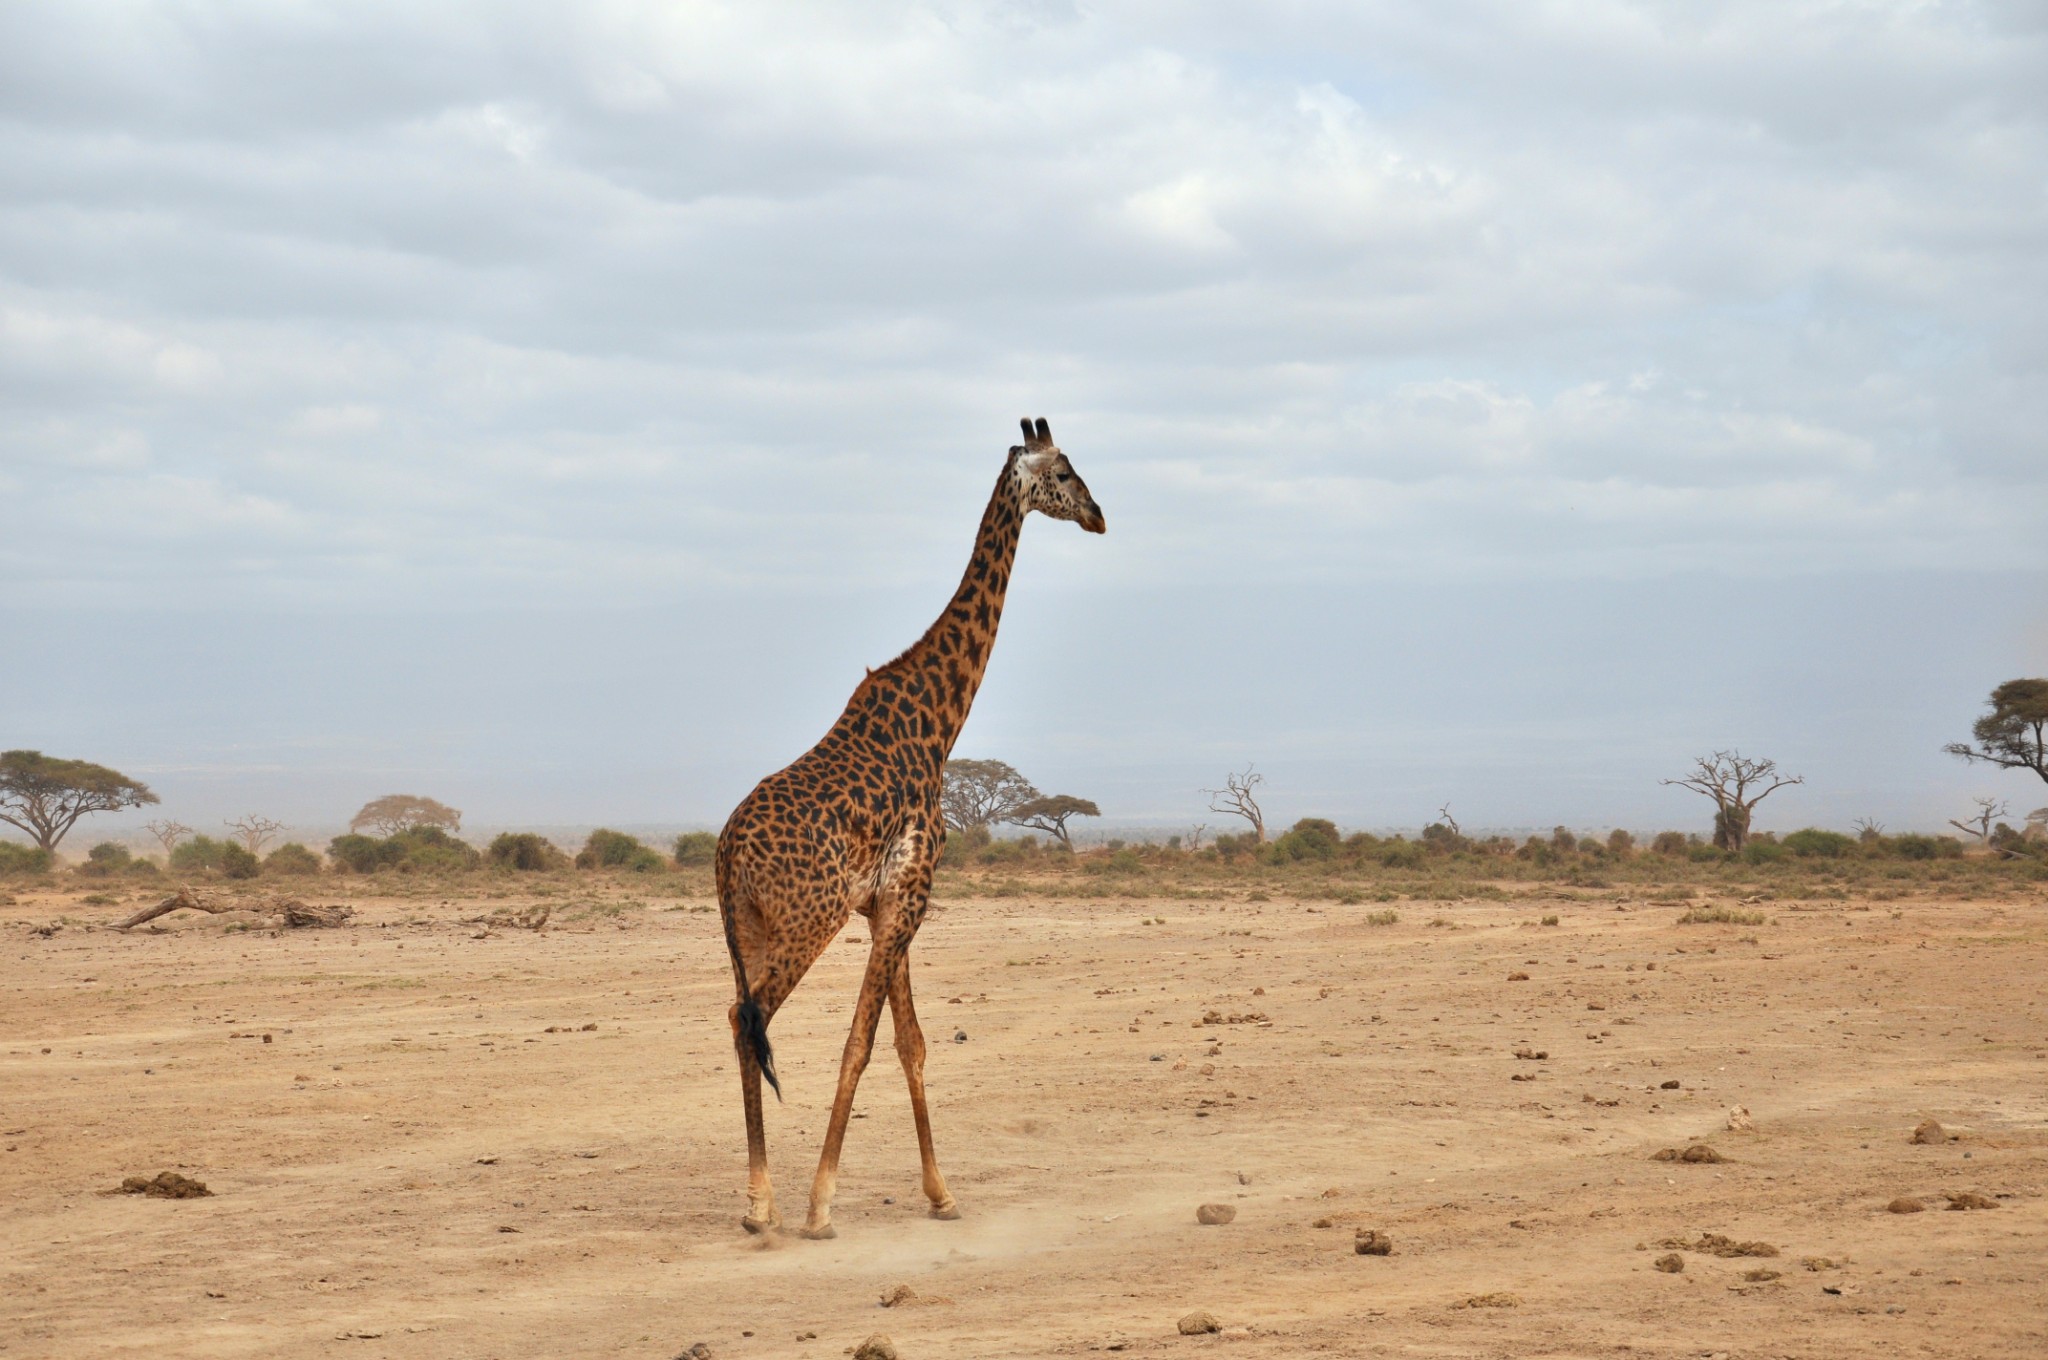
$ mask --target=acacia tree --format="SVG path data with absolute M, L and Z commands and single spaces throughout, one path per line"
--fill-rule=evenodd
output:
M 1206 788 L 1198 791 L 1211 796 L 1210 811 L 1243 817 L 1251 824 L 1258 844 L 1264 844 L 1267 838 L 1263 814 L 1255 795 L 1256 788 L 1264 782 L 1264 777 L 1256 773 L 1254 767 L 1249 764 L 1242 774 L 1228 774 L 1225 786 L 1219 790 Z
M 1731 749 L 1696 758 L 1694 773 L 1684 777 L 1659 781 L 1664 785 L 1684 787 L 1713 799 L 1716 806 L 1713 845 L 1724 850 L 1739 852 L 1747 845 L 1753 808 L 1777 788 L 1804 783 L 1803 776 L 1781 776 L 1773 759 L 1752 760 Z
M 43 850 L 52 852 L 77 821 L 88 814 L 159 803 L 157 796 L 144 785 L 106 767 L 83 761 L 52 758 L 32 749 L 0 752 L 0 819 L 28 833 Z
M 460 830 L 461 812 L 432 799 L 413 795 L 396 794 L 380 797 L 366 804 L 350 821 L 350 832 L 360 834 L 366 826 L 386 838 L 414 828 L 432 826 L 452 833 Z
M 1005 820 L 1016 825 L 1049 832 L 1056 837 L 1064 848 L 1071 852 L 1072 846 L 1067 821 L 1075 816 L 1100 817 L 1099 807 L 1095 802 L 1069 795 L 1053 795 L 1032 800 L 1016 808 Z
M 225 825 L 235 832 L 237 837 L 251 855 L 260 854 L 263 846 L 279 832 L 287 828 L 284 824 L 256 814 L 250 814 L 241 819 L 225 821 Z
M 1017 769 L 999 760 L 947 760 L 942 771 L 941 809 L 948 828 L 963 832 L 1010 820 L 1021 807 L 1043 796 Z
M 1992 691 L 1988 701 L 1990 711 L 1972 725 L 1975 744 L 1953 743 L 1943 748 L 1950 754 L 1972 762 L 1983 762 L 2010 769 L 2030 769 L 2048 782 L 2048 678 L 2022 678 L 2003 682 Z
M 162 845 L 164 854 L 167 859 L 180 839 L 194 834 L 193 829 L 173 820 L 157 819 L 146 823 L 145 827 Z

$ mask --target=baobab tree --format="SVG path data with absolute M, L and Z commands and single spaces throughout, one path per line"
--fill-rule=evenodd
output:
M 1681 778 L 1661 780 L 1662 785 L 1688 788 L 1714 800 L 1716 806 L 1713 845 L 1724 850 L 1739 853 L 1748 843 L 1753 808 L 1777 788 L 1804 783 L 1803 776 L 1781 776 L 1773 759 L 1752 760 L 1731 749 L 1696 758 L 1694 773 Z
M 1210 796 L 1210 811 L 1241 817 L 1251 824 L 1257 843 L 1264 844 L 1267 838 L 1263 814 L 1255 795 L 1256 788 L 1264 782 L 1264 777 L 1256 772 L 1253 766 L 1249 764 L 1242 774 L 1228 774 L 1225 786 L 1219 790 L 1206 788 L 1199 791 Z

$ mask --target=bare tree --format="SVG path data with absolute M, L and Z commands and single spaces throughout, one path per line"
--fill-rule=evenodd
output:
M 1218 789 L 1205 788 L 1198 791 L 1210 796 L 1211 800 L 1209 807 L 1211 811 L 1241 817 L 1251 823 L 1257 843 L 1264 844 L 1267 839 L 1263 813 L 1256 799 L 1255 790 L 1264 780 L 1249 763 L 1243 774 L 1228 774 L 1224 788 Z
M 1208 824 L 1200 823 L 1194 826 L 1189 834 L 1187 841 L 1187 847 L 1190 852 L 1201 849 L 1201 843 L 1208 829 Z
M 1999 818 L 2009 815 L 2009 806 L 2002 800 L 1986 797 L 1978 797 L 1973 799 L 1977 807 L 1977 813 L 1966 820 L 1950 819 L 1948 824 L 1986 844 L 1990 843 L 1992 828 Z
M 167 860 L 180 839 L 194 834 L 193 829 L 173 820 L 160 819 L 147 822 L 145 827 L 160 843 Z
M 1020 808 L 1042 797 L 1038 790 L 1013 767 L 999 760 L 948 760 L 942 770 L 941 809 L 948 827 L 961 832 L 1009 820 Z
M 1747 845 L 1753 808 L 1777 788 L 1804 783 L 1803 776 L 1780 776 L 1772 759 L 1751 760 L 1730 749 L 1697 758 L 1694 772 L 1686 777 L 1659 781 L 1664 785 L 1684 787 L 1713 799 L 1716 806 L 1713 843 L 1716 847 L 1738 853 Z
M 237 837 L 251 855 L 260 854 L 264 845 L 286 826 L 282 823 L 253 813 L 238 820 L 224 820 L 224 824 L 236 833 Z
M 1450 811 L 1450 806 L 1447 802 L 1439 807 L 1438 817 L 1441 822 L 1447 825 L 1453 836 L 1462 837 L 1461 827 Z
M 1074 816 L 1100 817 L 1099 808 L 1095 802 L 1068 795 L 1055 795 L 1035 799 L 1018 807 L 1005 819 L 1012 824 L 1048 832 L 1055 836 L 1064 848 L 1071 852 L 1072 846 L 1066 823 Z
M 431 798 L 399 794 L 383 796 L 368 803 L 350 821 L 350 832 L 359 833 L 367 826 L 386 838 L 416 827 L 433 826 L 451 832 L 460 831 L 461 812 Z
M 1859 817 L 1853 820 L 1852 825 L 1857 832 L 1860 841 L 1869 842 L 1881 839 L 1885 829 L 1884 824 L 1868 817 Z

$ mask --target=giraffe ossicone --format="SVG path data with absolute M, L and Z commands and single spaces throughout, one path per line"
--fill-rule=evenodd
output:
M 773 1016 L 854 912 L 868 918 L 870 945 L 803 1231 L 812 1238 L 833 1236 L 830 1209 L 854 1092 L 870 1057 L 882 1007 L 887 1004 L 908 1086 L 922 1164 L 923 1188 L 935 1217 L 956 1218 L 959 1212 L 935 1158 L 923 1082 L 926 1047 L 914 1010 L 907 952 L 927 909 L 932 877 L 946 835 L 939 802 L 942 772 L 987 668 L 1025 519 L 1034 511 L 1102 534 L 1106 518 L 1041 418 L 1022 420 L 1024 443 L 1013 446 L 978 526 L 972 557 L 950 601 L 922 637 L 893 661 L 869 671 L 826 736 L 792 764 L 762 780 L 735 809 L 718 838 L 716 876 L 721 915 L 734 969 L 736 998 L 729 1012 L 739 1062 L 749 1150 L 747 1229 L 759 1232 L 779 1226 L 768 1168 L 761 1087 L 764 1079 L 781 1095 L 767 1030 Z

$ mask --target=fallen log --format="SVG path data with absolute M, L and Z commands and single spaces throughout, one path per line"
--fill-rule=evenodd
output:
M 213 914 L 242 911 L 264 912 L 279 916 L 286 928 L 341 927 L 353 914 L 353 909 L 345 905 L 322 906 L 309 904 L 295 899 L 273 899 L 266 902 L 234 899 L 219 900 L 187 888 L 181 888 L 176 894 L 114 925 L 113 929 L 127 931 L 177 910 L 190 909 Z

